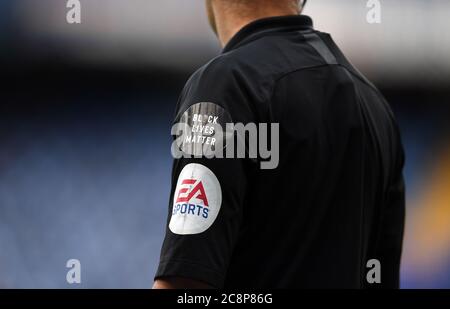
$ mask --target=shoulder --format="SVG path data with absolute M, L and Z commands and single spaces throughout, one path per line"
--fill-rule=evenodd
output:
M 279 77 L 288 72 L 297 68 L 291 52 L 288 56 L 288 54 L 294 47 L 291 41 L 283 37 L 268 36 L 260 38 L 219 55 L 200 68 L 193 74 L 188 83 L 191 88 L 201 86 L 207 85 L 209 90 L 214 84 L 214 89 L 220 90 L 226 87 L 233 89 L 246 89 L 250 91 L 257 89 L 257 94 L 263 96 L 268 94 L 272 85 Z
M 313 66 L 318 65 L 317 58 L 311 55 L 314 51 L 299 35 L 290 35 L 262 37 L 216 57 L 200 68 L 190 77 L 183 91 L 179 109 L 186 109 L 191 105 L 200 102 L 213 102 L 225 107 L 232 113 L 252 113 L 262 117 L 269 108 L 270 101 L 279 80 L 287 74 Z M 300 84 L 295 87 L 302 87 Z
M 267 83 L 265 78 L 261 73 L 251 69 L 239 55 L 232 53 L 227 53 L 219 55 L 197 70 L 188 80 L 181 96 L 177 112 L 179 116 L 191 106 L 200 102 L 210 102 L 223 108 L 233 116 L 233 120 L 245 122 L 255 119 L 256 115 L 263 113 L 263 105 L 267 98 L 267 92 L 268 88 L 263 88 Z
M 294 32 L 280 35 L 268 35 L 254 40 L 220 55 L 212 60 L 195 72 L 191 80 L 194 85 L 199 82 L 205 83 L 209 85 L 212 82 L 221 86 L 234 86 L 253 89 L 258 89 L 258 93 L 263 96 L 269 95 L 277 80 L 290 73 L 319 66 L 324 66 L 326 63 L 303 35 Z

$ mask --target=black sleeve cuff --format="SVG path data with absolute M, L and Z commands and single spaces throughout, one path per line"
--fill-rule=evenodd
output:
M 158 269 L 155 276 L 155 280 L 160 279 L 166 277 L 180 277 L 195 280 L 201 281 L 210 285 L 215 288 L 222 288 L 224 283 L 224 276 L 220 273 L 202 265 L 188 261 L 180 260 L 166 260 L 160 262 Z

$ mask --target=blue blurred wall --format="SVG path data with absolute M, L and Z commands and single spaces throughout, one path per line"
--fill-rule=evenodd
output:
M 21 99 L 35 102 L 25 104 L 23 108 L 3 109 L 0 125 L 0 287 L 15 288 L 146 288 L 151 286 L 164 233 L 170 186 L 171 163 L 170 146 L 170 125 L 176 100 L 176 91 L 160 91 L 154 88 L 143 91 L 122 91 L 110 87 L 106 92 L 79 91 L 72 93 L 67 89 L 59 96 L 48 98 L 39 91 Z M 440 110 L 430 109 L 424 114 L 421 109 L 411 111 L 406 104 L 394 104 L 404 136 L 407 158 L 406 174 L 409 200 L 416 198 L 414 192 L 422 185 L 425 163 L 445 131 L 446 118 Z M 73 258 L 80 259 L 82 267 L 82 284 L 72 286 L 66 283 L 66 261 Z M 449 286 L 450 269 L 443 270 L 443 278 L 436 278 L 433 284 L 437 286 Z M 409 278 L 406 270 L 402 275 L 403 287 L 422 286 Z M 16 98 L 11 100 L 12 104 L 18 103 Z

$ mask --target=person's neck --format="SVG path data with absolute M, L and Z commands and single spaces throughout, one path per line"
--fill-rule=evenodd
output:
M 216 20 L 217 34 L 220 42 L 223 47 L 228 43 L 235 34 L 245 26 L 250 23 L 257 20 L 264 18 L 277 16 L 298 15 L 299 13 L 293 10 L 287 9 L 279 9 L 265 10 L 257 9 L 250 15 L 243 16 L 240 14 L 235 14 L 235 12 L 225 10 L 217 9 Z

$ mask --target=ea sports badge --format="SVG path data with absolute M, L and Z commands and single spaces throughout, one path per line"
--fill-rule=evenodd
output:
M 179 176 L 173 199 L 172 217 L 169 224 L 169 228 L 173 233 L 182 235 L 202 233 L 208 229 L 216 219 L 221 207 L 222 199 L 222 194 L 220 184 L 217 178 L 211 170 L 204 165 L 192 163 L 185 166 Z

